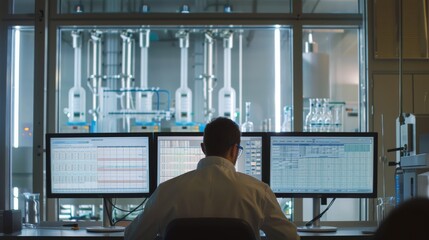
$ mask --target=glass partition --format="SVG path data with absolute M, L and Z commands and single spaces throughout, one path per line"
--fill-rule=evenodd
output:
M 59 28 L 57 39 L 58 43 L 58 107 L 57 114 L 59 133 L 95 132 L 152 132 L 201 131 L 209 120 L 218 116 L 229 117 L 241 125 L 245 120 L 254 122 L 253 131 L 280 131 L 283 118 L 283 106 L 292 106 L 292 71 L 291 28 L 287 26 L 130 26 L 75 27 L 64 26 Z M 101 199 L 59 199 L 59 219 L 101 220 L 103 213 L 100 209 L 103 205 Z M 138 206 L 139 199 L 123 199 L 115 206 L 129 211 Z M 285 211 L 290 217 L 291 201 L 284 202 Z M 112 214 L 117 214 L 118 218 L 125 214 L 117 209 Z M 246 108 L 246 103 L 251 103 L 251 107 Z
M 203 0 L 190 1 L 148 0 L 96 0 L 92 1 L 70 0 L 36 1 L 59 15 L 46 15 L 49 29 L 44 29 L 51 40 L 56 38 L 57 42 L 49 45 L 49 56 L 35 56 L 39 59 L 48 57 L 48 93 L 38 93 L 56 97 L 57 103 L 48 103 L 47 110 L 57 109 L 46 113 L 49 131 L 66 132 L 200 131 L 211 117 L 228 116 L 240 124 L 251 122 L 252 131 L 291 131 L 295 120 L 293 114 L 297 108 L 305 131 L 305 119 L 311 106 L 310 99 L 322 99 L 327 99 L 327 108 L 331 110 L 331 119 L 336 119 L 328 129 L 332 131 L 362 131 L 367 126 L 365 77 L 361 73 L 367 68 L 365 58 L 366 44 L 360 41 L 365 30 L 365 0 L 233 0 L 229 1 Z M 11 147 L 12 185 L 18 189 L 9 198 L 18 202 L 12 206 L 20 208 L 20 193 L 33 190 L 34 177 L 33 170 L 32 122 L 33 118 L 33 72 L 34 28 L 9 28 L 7 61 L 12 93 L 10 128 L 13 133 Z M 58 200 L 59 218 L 101 219 L 103 205 L 101 199 L 73 199 Z M 329 211 L 327 220 L 354 220 L 365 214 L 366 206 L 359 202 L 337 204 Z M 34 13 L 35 0 L 8 0 L 7 13 L 18 15 L 4 21 L 35 21 L 29 14 Z M 307 219 L 307 210 L 311 215 L 311 204 L 297 205 L 290 199 L 279 199 L 285 214 L 298 220 Z M 327 65 L 321 60 L 317 68 L 313 68 L 304 55 L 314 52 L 314 44 L 309 44 L 313 52 L 306 52 L 310 34 L 321 55 L 327 56 Z M 316 90 L 329 92 L 324 95 L 311 95 L 313 90 L 312 79 L 327 75 L 328 90 L 321 88 Z M 129 210 L 140 207 L 141 199 L 122 199 L 115 202 L 124 209 Z M 223 26 L 213 26 L 211 12 L 223 16 L 234 14 Z M 150 23 L 162 25 L 130 25 L 147 23 L 135 18 L 142 15 L 122 13 L 153 13 Z M 294 54 L 303 55 L 303 78 L 297 69 L 302 67 L 291 60 Z M 178 13 L 189 13 L 189 26 L 174 25 L 184 17 Z M 318 26 L 304 26 L 303 34 L 293 34 L 294 29 L 300 29 L 307 19 Z M 302 44 L 303 53 L 292 51 L 292 42 Z M 304 96 L 293 97 L 294 91 L 302 83 Z M 117 20 L 129 26 L 106 26 Z M 326 23 L 325 16 L 333 19 L 330 26 L 320 26 Z M 344 206 L 351 214 L 341 214 Z M 125 213 L 115 210 L 119 217 Z
M 303 119 L 304 131 L 313 132 L 361 132 L 360 119 L 361 108 L 366 106 L 361 105 L 359 96 L 362 85 L 362 75 L 360 72 L 359 57 L 360 35 L 358 27 L 332 27 L 326 28 L 309 26 L 304 28 L 303 33 L 303 101 L 305 107 Z M 354 221 L 361 220 L 360 212 L 362 201 L 359 199 L 337 199 L 331 210 L 326 213 L 322 220 L 335 221 Z M 304 199 L 304 220 L 309 221 L 312 217 L 312 199 Z M 347 211 L 340 211 L 344 208 L 350 209 Z
M 34 13 L 35 9 L 35 0 L 7 0 L 5 1 L 9 1 L 10 6 L 10 13 L 13 14 L 29 14 Z M 2 3 L 3 5 L 5 4 L 3 3 Z
M 290 13 L 291 9 L 291 0 L 225 0 L 221 1 L 217 0 L 182 0 L 178 1 L 164 0 L 150 0 L 146 1 L 138 0 L 99 0 L 87 1 L 65 0 L 60 0 L 59 14 L 74 14 L 97 13 L 183 13 Z
M 302 9 L 303 13 L 322 13 L 345 14 L 354 14 L 359 13 L 363 10 L 359 8 L 359 4 L 360 0 L 303 0 L 302 5 Z
M 291 106 L 292 93 L 290 28 L 284 27 L 252 27 L 228 26 L 206 27 L 202 26 L 174 27 L 130 27 L 103 27 L 97 28 L 77 27 L 62 27 L 59 32 L 58 40 L 59 78 L 59 94 L 58 115 L 60 132 L 123 132 L 160 131 L 200 131 L 202 126 L 214 117 L 221 116 L 229 117 L 239 123 L 244 122 L 245 102 L 251 102 L 251 119 L 255 125 L 254 131 L 280 130 L 283 106 Z M 273 89 L 279 90 L 275 95 Z
M 304 131 L 345 132 L 353 132 L 360 131 L 359 120 L 359 93 L 361 85 L 361 78 L 359 60 L 359 30 L 356 28 L 333 27 L 327 28 L 319 28 L 306 27 L 303 31 L 303 94 L 305 107 L 304 116 Z
M 11 207 L 14 209 L 19 209 L 24 210 L 24 206 L 23 193 L 33 191 L 33 114 L 34 66 L 34 27 L 27 27 L 16 26 L 10 28 L 8 32 L 9 45 L 9 62 L 11 63 L 8 68 L 9 76 L 11 80 L 11 131 L 11 157 L 12 186 Z
M 364 12 L 362 1 L 306 0 L 244 0 L 230 1 L 200 0 L 195 1 L 141 0 L 99 0 L 91 1 L 69 0 L 45 1 L 51 11 L 60 13 L 49 19 L 49 39 L 57 39 L 56 43 L 49 46 L 50 62 L 48 80 L 56 84 L 49 94 L 56 97 L 55 110 L 47 114 L 51 124 L 54 120 L 56 126 L 47 128 L 59 132 L 150 132 L 173 131 L 201 131 L 211 117 L 226 116 L 233 119 L 247 131 L 293 131 L 294 115 L 298 109 L 303 130 L 310 131 L 304 122 L 311 108 L 310 99 L 319 100 L 321 112 L 330 117 L 331 123 L 318 131 L 360 131 L 366 126 L 365 105 L 365 79 L 359 72 L 366 67 L 360 49 L 366 49 L 360 41 L 364 23 L 363 14 L 361 23 L 354 15 L 348 19 L 347 14 L 360 14 Z M 71 199 L 58 200 L 59 219 L 81 219 L 98 220 L 102 218 L 104 205 L 101 199 Z M 360 202 L 344 203 L 338 201 L 333 208 L 347 206 L 351 213 L 344 215 L 341 210 L 331 210 L 326 220 L 358 220 L 363 208 Z M 286 215 L 301 220 L 307 218 L 307 210 L 311 213 L 311 203 L 297 204 L 300 209 L 295 209 L 295 202 L 289 198 L 279 200 Z M 131 210 L 142 205 L 142 199 L 120 199 L 115 204 L 125 210 Z M 212 16 L 226 16 L 235 13 L 224 25 L 210 25 Z M 125 13 L 151 13 L 150 24 L 136 19 L 139 14 L 128 14 L 124 17 Z M 304 26 L 302 33 L 294 34 L 294 29 L 300 29 L 309 18 L 316 26 Z M 174 25 L 176 21 L 184 18 L 180 13 L 187 14 L 187 26 Z M 303 53 L 292 51 L 292 42 L 302 44 Z M 24 13 L 22 1 L 14 1 L 16 12 Z M 302 83 L 304 96 L 293 97 L 295 90 Z M 326 76 L 323 87 L 315 87 L 314 80 Z M 318 25 L 327 23 L 321 14 L 334 18 L 330 26 Z M 319 52 L 320 58 L 315 57 L 316 67 L 308 56 Z M 297 54 L 302 56 L 304 62 L 297 64 L 293 62 Z M 121 217 L 125 213 L 116 209 L 112 214 Z M 123 26 L 111 26 L 118 18 Z M 303 69 L 302 79 L 297 68 L 302 65 Z M 335 14 L 342 14 L 345 18 L 340 20 Z M 317 91 L 328 92 L 318 96 Z M 271 15 L 262 13 L 281 13 Z

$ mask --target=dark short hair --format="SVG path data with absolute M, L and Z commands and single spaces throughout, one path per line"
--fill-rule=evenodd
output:
M 240 135 L 241 135 L 239 127 L 235 122 L 228 118 L 223 117 L 219 117 L 214 119 L 206 125 L 204 132 L 204 137 L 203 141 L 205 146 L 207 156 L 224 156 L 231 146 L 235 144 L 240 144 Z

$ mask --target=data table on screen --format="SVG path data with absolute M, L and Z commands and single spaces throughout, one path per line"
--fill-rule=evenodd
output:
M 198 162 L 205 156 L 201 149 L 202 137 L 198 136 L 180 136 L 172 137 L 165 136 L 161 137 L 158 137 L 158 183 L 161 183 L 187 172 L 191 171 L 196 169 Z
M 373 159 L 374 153 L 371 147 L 371 139 L 362 142 L 362 139 L 344 138 L 328 138 L 318 137 L 317 140 L 313 139 L 296 137 L 288 139 L 283 137 L 273 137 L 271 143 L 271 176 L 270 184 L 274 192 L 325 193 L 341 193 L 372 192 L 373 184 Z
M 157 136 L 158 179 L 158 184 L 190 171 L 195 170 L 199 161 L 205 156 L 201 148 L 201 144 L 203 141 L 203 136 L 186 136 L 183 135 Z M 236 170 L 254 177 L 261 180 L 262 176 L 262 137 L 258 136 L 241 136 L 241 144 L 244 149 L 242 154 L 236 164 Z
M 80 193 L 84 194 L 89 193 L 132 193 L 149 192 L 149 152 L 148 139 L 129 138 L 103 138 L 99 137 L 79 139 L 75 138 L 59 138 L 52 140 L 51 147 L 51 187 L 53 193 Z

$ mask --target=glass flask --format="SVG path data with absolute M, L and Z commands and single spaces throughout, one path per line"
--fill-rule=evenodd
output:
M 322 104 L 322 121 L 323 119 L 322 127 L 322 131 L 325 132 L 331 132 L 333 131 L 332 126 L 332 113 L 330 107 L 329 100 L 328 98 L 324 98 Z
M 320 117 L 321 117 L 321 99 L 317 98 L 315 99 L 314 100 L 314 108 L 312 116 L 310 120 L 310 132 L 320 132 L 320 128 L 322 121 Z
M 381 223 L 389 214 L 395 207 L 395 201 L 396 203 L 395 197 L 391 196 L 387 197 L 380 197 L 377 199 L 376 212 L 377 224 L 380 225 Z
M 253 132 L 254 130 L 254 126 L 253 122 L 250 121 L 250 112 L 251 102 L 246 102 L 245 105 L 245 122 L 242 124 L 241 129 L 242 132 Z
M 304 129 L 305 132 L 310 132 L 311 130 L 311 121 L 313 117 L 315 108 L 315 99 L 310 98 L 309 101 L 309 109 L 308 113 L 305 118 Z
M 30 193 L 26 192 L 28 193 L 23 193 L 25 201 L 25 209 L 24 226 L 29 227 L 36 227 L 40 222 L 40 211 L 39 198 L 40 194 L 38 193 Z
M 292 107 L 288 106 L 285 106 L 283 110 L 284 110 L 283 113 L 284 118 L 283 121 L 281 128 L 281 131 L 284 132 L 291 132 L 292 130 Z
M 333 128 L 333 131 L 336 132 L 341 132 L 344 130 L 343 127 L 344 117 L 343 113 L 344 111 L 344 107 L 345 103 L 343 102 L 331 102 L 331 107 L 332 105 L 331 112 Z

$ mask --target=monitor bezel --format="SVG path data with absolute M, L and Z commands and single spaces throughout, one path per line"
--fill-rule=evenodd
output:
M 153 151 L 153 133 L 48 133 L 45 135 L 46 147 L 46 194 L 48 198 L 145 198 L 149 197 L 153 192 L 155 188 L 153 181 L 154 170 L 156 166 L 154 166 L 152 153 Z M 149 147 L 148 151 L 149 177 L 149 192 L 133 193 L 105 193 L 101 192 L 95 193 L 56 193 L 52 192 L 51 159 L 50 157 L 51 153 L 51 140 L 57 138 L 79 138 L 81 137 L 90 137 L 94 138 L 101 137 L 129 137 L 133 138 L 142 137 L 148 138 L 148 143 Z
M 269 132 L 267 138 L 268 145 L 267 147 L 268 151 L 267 155 L 268 155 L 267 161 L 264 161 L 266 165 L 263 168 L 263 181 L 270 185 L 271 163 L 271 141 L 272 137 L 281 136 L 294 136 L 301 137 L 305 136 L 312 137 L 358 137 L 360 136 L 365 137 L 369 137 L 373 138 L 374 143 L 373 156 L 373 183 L 372 192 L 368 193 L 353 192 L 351 193 L 309 193 L 287 192 L 275 192 L 276 197 L 299 198 L 377 198 L 377 176 L 378 142 L 378 134 L 375 132 L 280 132 L 282 133 Z

